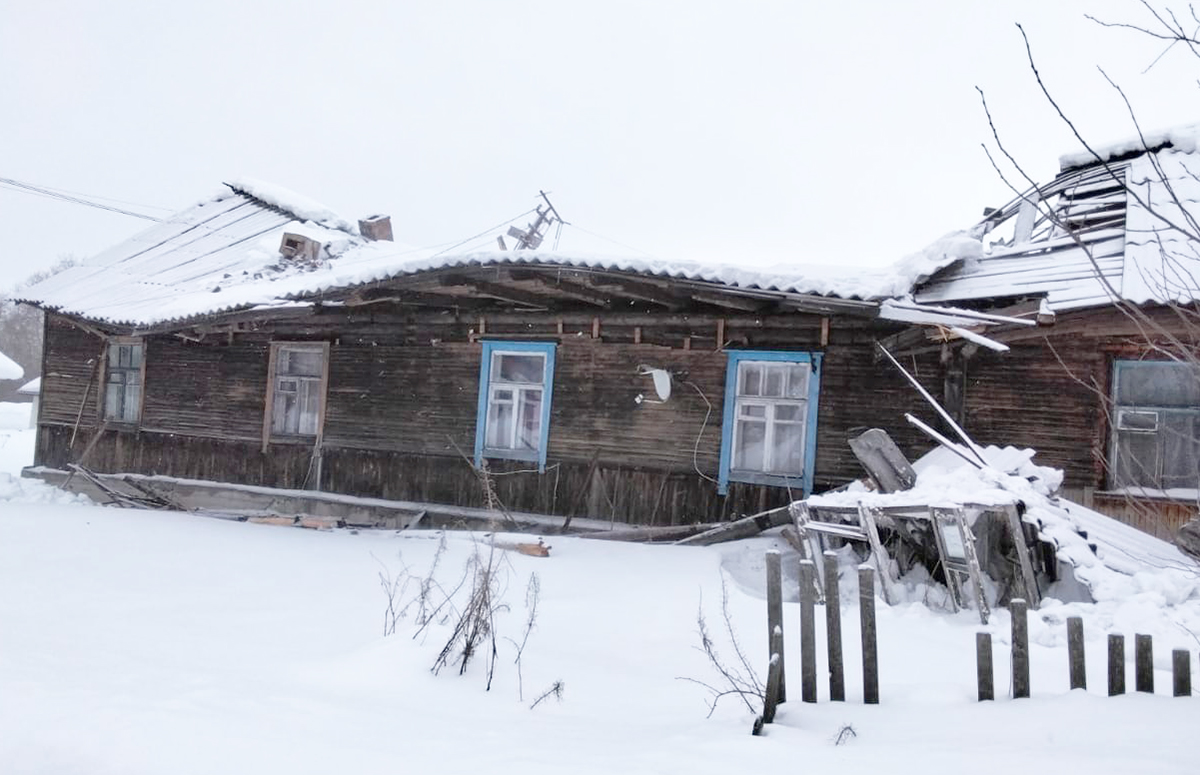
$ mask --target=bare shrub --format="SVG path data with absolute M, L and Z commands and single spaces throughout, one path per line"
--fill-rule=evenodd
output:
M 732 662 L 721 655 L 710 636 L 703 608 L 703 601 L 699 604 L 697 616 L 698 633 L 700 637 L 699 650 L 704 654 L 719 677 L 717 684 L 689 677 L 678 678 L 704 687 L 710 694 L 709 718 L 714 712 L 721 699 L 731 696 L 740 698 L 751 714 L 759 715 L 764 704 L 766 688 L 750 664 L 742 649 L 735 630 L 729 608 L 728 586 L 722 578 L 722 618 L 733 650 L 734 658 Z

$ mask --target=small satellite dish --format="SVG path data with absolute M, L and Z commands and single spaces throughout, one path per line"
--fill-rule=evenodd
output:
M 664 369 L 650 367 L 643 364 L 638 367 L 638 374 L 643 376 L 648 375 L 652 377 L 655 389 L 659 399 L 659 403 L 666 402 L 669 398 L 671 394 L 671 377 L 668 371 Z

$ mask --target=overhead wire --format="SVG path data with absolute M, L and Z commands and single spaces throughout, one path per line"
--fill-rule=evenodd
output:
M 485 236 L 491 232 L 496 230 L 531 213 L 536 212 L 536 207 L 510 218 L 496 225 L 484 230 L 479 233 L 467 238 L 444 249 L 434 254 L 431 258 L 441 255 L 481 237 Z
M 102 197 L 86 198 L 82 195 L 76 196 L 60 191 L 30 184 L 12 179 L 0 177 L 0 184 L 23 193 L 28 193 L 125 215 L 155 222 L 163 222 L 161 218 L 101 203 L 93 200 Z

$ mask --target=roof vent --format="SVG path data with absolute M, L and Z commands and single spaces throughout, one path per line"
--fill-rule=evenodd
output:
M 393 234 L 389 216 L 385 215 L 373 215 L 359 220 L 359 229 L 363 237 L 370 241 L 393 241 Z
M 283 257 L 312 262 L 318 259 L 322 246 L 320 242 L 305 236 L 292 233 L 284 233 L 281 241 L 280 252 Z

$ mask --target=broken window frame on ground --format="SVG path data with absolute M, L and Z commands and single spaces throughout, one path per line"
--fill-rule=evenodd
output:
M 546 465 L 556 344 L 548 342 L 484 341 L 480 368 L 479 395 L 476 424 L 475 464 L 480 467 L 485 458 L 525 460 L 538 463 L 538 471 L 544 471 Z M 508 378 L 503 374 L 505 357 L 518 358 L 538 357 L 542 362 L 540 380 Z M 539 397 L 536 409 L 530 414 L 527 398 L 536 393 Z M 501 411 L 504 406 L 510 407 L 509 420 L 502 428 L 500 421 Z
M 324 342 L 273 342 L 271 346 L 269 386 L 265 420 L 268 439 L 272 441 L 308 441 L 322 436 L 328 378 L 329 344 Z M 294 355 L 317 354 L 319 363 L 302 366 L 293 360 Z
M 1196 431 L 1200 418 L 1200 371 L 1195 364 L 1164 360 L 1118 360 L 1113 361 L 1110 457 L 1110 485 L 1114 490 L 1129 487 L 1143 489 L 1194 489 L 1200 487 L 1200 435 Z M 1167 423 L 1185 419 L 1192 429 L 1190 439 L 1185 430 Z M 1135 385 L 1134 375 L 1145 374 L 1159 372 L 1152 381 L 1140 380 L 1141 385 Z M 1139 393 L 1137 389 L 1149 387 L 1149 392 Z M 1166 466 L 1171 464 L 1173 473 L 1168 474 Z
M 125 425 L 138 425 L 141 419 L 145 364 L 145 342 L 140 338 L 123 337 L 111 339 L 105 351 L 105 385 L 100 414 L 105 421 Z
M 728 350 L 718 490 L 725 495 L 730 481 L 790 487 L 807 495 L 811 491 L 814 472 L 821 352 Z M 786 470 L 780 469 L 772 458 L 773 442 L 781 427 L 799 427 L 799 457 L 795 465 Z M 757 465 L 747 466 L 741 445 L 747 425 L 760 422 L 763 426 L 762 456 Z M 789 390 L 789 385 L 800 369 L 804 369 L 804 385 L 800 391 Z M 766 384 L 773 372 L 780 376 L 780 390 L 766 390 Z M 780 408 L 796 408 L 797 418 L 778 419 Z M 760 369 L 758 390 L 749 389 L 750 376 L 754 368 Z M 761 416 L 750 416 L 746 409 L 762 409 Z

